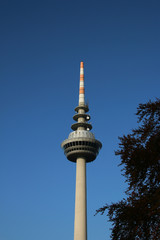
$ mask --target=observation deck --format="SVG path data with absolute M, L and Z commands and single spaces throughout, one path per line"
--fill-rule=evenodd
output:
M 64 140 L 61 145 L 68 160 L 73 161 L 71 162 L 76 162 L 77 158 L 84 157 L 87 163 L 95 160 L 102 146 L 101 142 L 97 140 L 96 140 L 94 135 L 90 130 L 92 129 L 92 125 L 88 122 L 90 119 L 90 115 L 85 113 L 89 111 L 89 110 L 88 106 L 84 105 L 85 106 L 79 106 L 74 109 L 78 112 L 78 113 L 73 116 L 73 119 L 78 122 L 72 124 L 71 129 L 72 127 L 73 132 L 70 133 L 68 139 Z

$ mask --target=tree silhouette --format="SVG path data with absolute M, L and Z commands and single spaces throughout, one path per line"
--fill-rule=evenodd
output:
M 160 99 L 156 99 L 154 102 L 150 101 L 145 104 L 139 104 L 136 115 L 137 115 L 139 125 L 137 129 L 133 129 L 131 133 L 126 136 L 120 137 L 119 149 L 116 151 L 116 155 L 120 156 L 121 161 L 120 165 L 123 166 L 122 172 L 128 184 L 128 188 L 126 190 L 126 198 L 116 203 L 112 203 L 111 205 L 106 204 L 106 205 L 96 211 L 96 215 L 98 213 L 104 214 L 107 209 L 107 214 L 111 223 L 112 221 L 112 231 L 111 236 L 112 240 L 140 240 L 156 240 L 160 239 Z

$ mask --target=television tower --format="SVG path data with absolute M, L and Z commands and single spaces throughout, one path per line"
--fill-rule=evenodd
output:
M 71 129 L 73 130 L 69 135 L 68 139 L 64 140 L 61 145 L 68 160 L 76 163 L 76 182 L 75 205 L 75 211 L 74 234 L 74 240 L 87 240 L 87 216 L 86 193 L 86 163 L 90 162 L 95 160 L 102 146 L 101 142 L 95 139 L 94 134 L 90 130 L 92 129 L 92 125 L 88 122 L 90 119 L 90 115 L 86 113 L 89 111 L 88 105 L 85 104 L 84 78 L 84 72 L 83 61 L 80 64 L 80 74 L 79 97 L 79 105 L 75 109 L 76 113 L 72 118 L 77 122 L 71 125 Z

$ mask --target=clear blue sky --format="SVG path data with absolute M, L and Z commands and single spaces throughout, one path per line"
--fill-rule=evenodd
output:
M 160 90 L 160 0 L 129 0 L 69 1 L 62 0 L 42 1 L 5 1 L 0 3 L 0 107 L 1 111 L 0 126 L 0 240 L 52 240 L 73 239 L 75 175 L 75 164 L 67 161 L 60 147 L 61 142 L 68 137 L 73 120 L 74 110 L 78 103 L 79 68 L 80 62 L 84 60 L 86 97 L 89 101 L 91 120 L 95 136 L 102 142 L 103 147 L 96 161 L 87 165 L 88 222 L 88 239 L 97 240 L 110 240 L 110 225 L 107 221 L 107 217 L 98 215 L 94 217 L 95 211 L 106 203 L 117 201 L 124 197 L 125 184 L 118 165 L 120 157 L 115 157 L 114 153 L 118 145 L 118 136 L 129 133 L 131 129 L 137 126 L 135 113 L 137 105 L 159 96 Z

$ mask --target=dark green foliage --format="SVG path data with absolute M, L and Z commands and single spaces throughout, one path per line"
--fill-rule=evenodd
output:
M 154 102 L 149 101 L 148 103 L 139 105 L 137 112 L 139 127 L 132 130 L 131 134 L 118 138 L 120 139 L 119 150 L 115 153 L 121 157 L 120 165 L 124 167 L 122 170 L 128 184 L 126 192 L 127 197 L 121 201 L 103 207 L 95 212 L 103 214 L 107 210 L 107 214 L 113 226 L 111 236 L 112 240 L 151 240 L 160 239 L 160 99 L 158 99 Z

